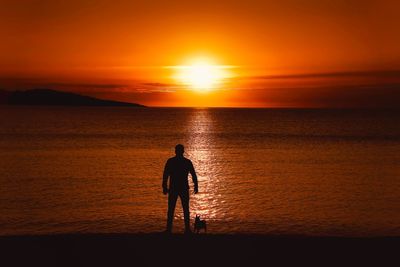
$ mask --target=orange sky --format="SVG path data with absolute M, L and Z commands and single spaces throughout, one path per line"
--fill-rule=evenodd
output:
M 373 106 L 400 106 L 400 40 L 400 2 L 392 0 L 335 0 L 225 1 L 172 1 L 41 0 L 0 0 L 0 87 L 6 89 L 24 89 L 43 87 L 78 92 L 95 96 L 158 106 L 255 106 L 278 107 Z M 222 87 L 207 93 L 198 93 L 184 87 L 172 78 L 172 70 L 164 67 L 178 65 L 196 56 L 205 56 L 222 65 L 236 66 L 232 71 L 234 75 Z

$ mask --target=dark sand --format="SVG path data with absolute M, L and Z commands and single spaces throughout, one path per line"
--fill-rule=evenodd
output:
M 400 266 L 400 237 L 353 238 L 333 237 L 275 236 L 253 235 L 194 235 L 190 236 L 178 235 L 148 234 L 71 234 L 67 235 L 23 236 L 12 236 L 0 237 L 1 262 L 0 266 L 97 266 L 101 265 L 114 266 L 173 266 L 271 266 L 284 265 L 297 266 L 301 265 L 326 266 L 363 266 L 368 263 L 377 266 Z

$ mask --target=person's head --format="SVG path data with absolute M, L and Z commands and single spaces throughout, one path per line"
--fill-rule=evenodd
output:
M 178 156 L 183 156 L 184 152 L 184 146 L 181 144 L 177 144 L 175 147 L 175 154 Z

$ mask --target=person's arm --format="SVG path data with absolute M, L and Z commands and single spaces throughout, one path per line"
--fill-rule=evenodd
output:
M 191 161 L 190 164 L 190 169 L 189 171 L 192 177 L 193 182 L 194 186 L 194 193 L 197 194 L 198 192 L 198 181 L 196 173 L 193 165 Z
M 169 163 L 167 160 L 167 163 L 165 165 L 163 175 L 162 187 L 163 189 L 163 194 L 167 194 L 168 192 L 168 188 L 167 184 L 169 175 Z

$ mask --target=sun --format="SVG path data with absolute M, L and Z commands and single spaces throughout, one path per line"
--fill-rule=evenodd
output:
M 226 66 L 212 64 L 206 61 L 202 60 L 203 61 L 196 61 L 188 65 L 175 66 L 174 68 L 176 69 L 175 79 L 184 84 L 195 90 L 203 92 L 212 90 L 218 88 L 223 82 L 229 76 L 226 70 Z

